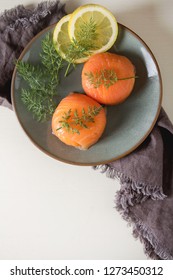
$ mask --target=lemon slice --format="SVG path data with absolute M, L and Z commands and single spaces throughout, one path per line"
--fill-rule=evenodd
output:
M 81 63 L 88 59 L 88 57 L 83 58 L 83 47 L 79 46 L 78 43 L 76 43 L 72 42 L 69 36 L 68 29 L 68 25 L 71 14 L 64 16 L 56 25 L 53 32 L 53 43 L 56 50 L 62 58 L 70 63 L 77 63 L 75 64 Z M 82 55 L 82 59 L 81 57 Z
M 75 10 L 71 15 L 69 21 L 68 28 L 69 36 L 72 41 L 75 40 L 80 43 L 85 47 L 86 43 L 88 49 L 90 44 L 90 54 L 92 54 L 104 52 L 111 48 L 115 42 L 118 34 L 118 25 L 116 20 L 113 14 L 103 6 L 95 4 L 88 4 L 80 7 Z M 86 60 L 86 57 L 83 58 Z
M 76 9 L 73 13 L 63 17 L 56 25 L 54 29 L 53 36 L 53 41 L 55 48 L 62 58 L 66 60 L 71 63 L 82 63 L 86 61 L 93 54 L 108 51 L 106 50 L 110 49 L 116 40 L 118 33 L 118 26 L 117 22 L 115 18 L 111 12 L 105 8 L 99 5 L 93 4 L 89 4 L 80 7 Z
M 53 43 L 55 47 L 55 48 L 60 55 L 63 59 L 67 59 L 66 58 L 70 44 L 71 44 L 71 40 L 68 33 L 68 23 L 71 16 L 70 14 L 65 16 L 56 24 L 56 25 L 53 32 Z

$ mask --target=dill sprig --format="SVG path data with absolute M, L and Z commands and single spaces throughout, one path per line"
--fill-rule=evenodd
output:
M 48 33 L 42 41 L 41 47 L 42 45 L 42 50 L 40 54 L 41 60 L 41 62 L 44 66 L 47 73 L 49 73 L 52 83 L 56 83 L 59 82 L 59 74 L 58 76 L 59 71 L 63 68 L 63 60 L 60 55 L 58 55 L 53 44 L 52 39 L 50 35 L 50 33 Z
M 73 38 L 70 44 L 69 43 L 68 51 L 66 55 L 66 59 L 69 63 L 74 64 L 76 59 L 82 58 L 91 54 L 91 50 L 89 46 L 87 45 L 81 44 L 80 42 Z
M 105 89 L 106 87 L 107 89 L 118 81 L 121 80 L 125 80 L 137 78 L 137 76 L 128 77 L 122 78 L 118 78 L 114 69 L 103 69 L 103 70 L 93 73 L 92 71 L 84 73 L 85 76 L 87 76 L 89 83 L 95 87 L 93 88 L 97 88 L 101 86 L 102 85 L 104 85 Z
M 66 59 L 68 62 L 69 63 L 68 68 L 69 70 L 71 63 L 74 67 L 75 66 L 75 62 L 76 60 L 81 58 L 90 56 L 92 54 L 93 50 L 95 50 L 99 48 L 97 39 L 98 37 L 97 29 L 97 25 L 93 19 L 92 16 L 88 22 L 85 22 L 85 21 L 78 27 L 79 31 L 77 32 L 76 37 L 72 39 L 71 43 L 69 44 L 67 53 L 66 54 Z M 67 74 L 68 70 L 67 72 L 66 70 L 66 76 Z
M 28 110 L 32 112 L 34 118 L 38 121 L 42 121 L 42 122 L 47 120 L 51 117 L 54 110 L 56 106 L 54 96 L 57 95 L 57 87 L 59 80 L 59 72 L 62 67 L 63 63 L 62 59 L 53 47 L 52 40 L 50 33 L 48 33 L 42 41 L 42 47 L 40 55 L 41 59 L 41 64 L 37 65 L 34 65 L 28 62 L 23 62 L 25 61 L 20 60 L 16 63 L 16 67 L 19 75 L 26 81 L 27 85 L 27 89 L 21 89 L 21 99 L 25 105 Z
M 98 45 L 97 47 L 98 42 L 98 38 L 99 34 L 97 32 L 97 25 L 92 17 L 91 17 L 88 22 L 83 21 L 83 22 L 79 27 L 79 29 L 76 35 L 76 39 L 79 43 L 82 46 L 88 49 L 92 50 L 98 48 Z M 97 41 L 97 44 L 96 43 Z
M 32 112 L 35 119 L 40 122 L 46 121 L 52 115 L 54 111 L 56 106 L 52 99 L 50 98 L 51 99 L 41 97 L 42 101 L 40 103 L 40 98 L 39 94 L 36 94 L 35 90 L 29 89 L 30 90 L 22 89 L 21 95 L 21 99 L 26 106 L 27 110 Z
M 68 110 L 68 112 L 64 112 L 64 113 L 61 120 L 59 121 L 60 125 L 60 127 L 56 129 L 59 130 L 63 128 L 65 128 L 68 132 L 80 134 L 80 132 L 78 128 L 75 128 L 78 126 L 83 128 L 88 129 L 87 123 L 94 123 L 95 121 L 95 116 L 97 116 L 101 110 L 102 108 L 102 106 L 99 107 L 95 106 L 88 106 L 87 112 L 83 107 L 80 114 L 79 113 L 77 109 L 75 111 L 74 109 L 73 115 L 71 109 Z

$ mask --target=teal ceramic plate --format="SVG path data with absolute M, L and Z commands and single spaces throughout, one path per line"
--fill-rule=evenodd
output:
M 12 87 L 12 100 L 15 112 L 22 127 L 34 144 L 43 151 L 56 159 L 67 163 L 79 165 L 94 165 L 106 163 L 113 161 L 127 155 L 138 147 L 144 141 L 151 131 L 156 121 L 160 111 L 162 95 L 162 86 L 161 77 L 158 65 L 154 56 L 144 41 L 140 38 L 132 31 L 119 23 L 119 33 L 118 38 L 111 52 L 115 52 L 126 56 L 132 61 L 136 68 L 136 73 L 139 78 L 135 81 L 135 87 L 130 97 L 122 104 L 115 106 L 111 106 L 107 108 L 107 126 L 100 140 L 86 151 L 82 151 L 64 144 L 55 137 L 51 132 L 51 121 L 44 123 L 38 123 L 32 118 L 32 114 L 27 111 L 20 98 L 20 92 L 21 88 L 26 86 L 15 69 L 13 74 Z M 83 92 L 81 84 L 81 75 L 82 65 L 79 65 L 67 78 L 63 78 L 59 87 L 59 94 L 60 98 L 65 97 L 70 92 L 74 91 L 79 92 Z M 41 42 L 47 32 L 51 32 L 55 26 L 51 26 L 40 33 L 30 42 L 21 54 L 20 59 L 36 63 L 39 62 L 39 54 L 41 46 Z

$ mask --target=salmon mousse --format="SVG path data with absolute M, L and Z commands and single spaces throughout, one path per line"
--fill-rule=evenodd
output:
M 105 110 L 98 102 L 84 94 L 76 93 L 70 93 L 67 97 L 63 98 L 57 107 L 53 115 L 52 120 L 52 133 L 57 137 L 64 143 L 71 146 L 84 150 L 88 149 L 89 147 L 93 145 L 99 140 L 103 133 L 106 125 L 106 114 Z
M 84 65 L 82 72 L 82 85 L 84 90 L 86 94 L 94 99 L 98 102 L 102 104 L 111 105 L 115 105 L 121 103 L 127 99 L 131 93 L 134 87 L 136 75 L 135 77 L 135 68 L 131 61 L 127 57 L 113 53 L 105 52 L 106 53 L 101 53 L 93 55 Z

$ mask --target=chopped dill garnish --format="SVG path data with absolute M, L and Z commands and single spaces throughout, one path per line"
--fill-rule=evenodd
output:
M 75 127 L 77 126 L 88 129 L 87 123 L 94 123 L 95 121 L 94 119 L 99 113 L 103 107 L 101 105 L 100 107 L 94 106 L 88 106 L 88 109 L 86 113 L 86 109 L 82 108 L 80 116 L 78 110 L 74 110 L 73 115 L 71 109 L 68 110 L 68 112 L 64 112 L 64 114 L 59 122 L 60 123 L 60 127 L 56 129 L 59 130 L 65 127 L 68 132 L 70 132 L 80 134 L 80 130 Z

